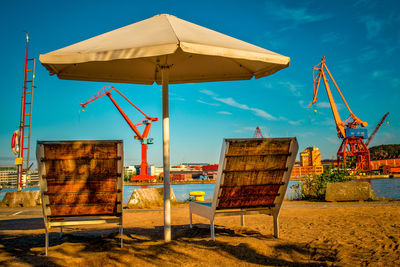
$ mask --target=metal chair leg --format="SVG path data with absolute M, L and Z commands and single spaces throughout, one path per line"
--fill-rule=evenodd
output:
M 45 256 L 48 256 L 48 250 L 49 238 L 49 234 L 47 228 L 45 228 Z
M 122 249 L 123 247 L 123 228 L 121 225 L 120 230 L 120 238 L 121 240 L 120 239 L 121 247 Z
M 245 226 L 245 219 L 244 215 L 241 215 L 241 226 Z
M 279 229 L 278 218 L 278 214 L 273 214 L 274 230 L 274 236 L 275 238 L 279 238 Z
M 215 234 L 214 221 L 212 220 L 210 220 L 210 224 L 211 236 L 212 241 L 215 241 Z
M 192 227 L 192 215 L 191 208 L 189 208 L 189 218 L 190 222 L 189 225 L 191 229 Z

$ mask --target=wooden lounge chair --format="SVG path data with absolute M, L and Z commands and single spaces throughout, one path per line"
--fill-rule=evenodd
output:
M 112 223 L 120 226 L 121 248 L 123 244 L 122 207 L 123 185 L 123 142 L 118 140 L 112 141 L 37 141 L 37 157 L 40 181 L 40 186 L 43 216 L 45 227 L 45 254 L 48 255 L 49 232 L 52 228 L 59 227 L 62 235 L 62 227 L 83 225 Z
M 189 202 L 190 227 L 192 227 L 192 214 L 196 214 L 210 220 L 211 239 L 215 241 L 214 222 L 215 217 L 220 216 L 241 216 L 241 223 L 244 227 L 244 215 L 255 214 L 265 214 L 273 216 L 274 228 L 274 235 L 277 239 L 279 235 L 278 221 L 278 217 L 298 150 L 298 146 L 296 138 L 254 138 L 250 139 L 225 139 L 222 146 L 217 178 L 212 202 Z

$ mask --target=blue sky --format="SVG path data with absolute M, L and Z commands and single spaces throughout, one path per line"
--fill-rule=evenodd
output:
M 369 123 L 367 129 L 371 132 L 384 114 L 389 111 L 388 123 L 382 126 L 371 145 L 400 143 L 399 91 L 400 83 L 399 67 L 400 57 L 400 3 L 396 1 L 236 1 L 111 1 L 49 1 L 1 1 L 0 15 L 2 63 L 0 67 L 1 82 L 0 115 L 0 165 L 12 165 L 14 157 L 11 152 L 10 143 L 12 133 L 19 126 L 25 43 L 24 31 L 28 31 L 31 38 L 31 56 L 38 58 L 39 54 L 43 54 L 161 13 L 167 13 L 287 56 L 291 58 L 291 66 L 271 76 L 256 80 L 174 85 L 170 85 L 170 114 L 171 160 L 172 164 L 183 162 L 217 162 L 223 138 L 252 137 L 256 126 L 260 127 L 264 135 L 270 137 L 297 136 L 301 150 L 313 144 L 321 149 L 322 158 L 334 158 L 340 142 L 337 136 L 325 89 L 321 89 L 316 107 L 308 108 L 313 92 L 312 67 L 320 62 L 321 56 L 326 56 L 327 64 L 353 111 L 359 118 Z M 150 116 L 161 118 L 161 86 L 96 83 L 60 80 L 50 75 L 38 61 L 37 65 L 32 130 L 32 152 L 31 161 L 35 161 L 36 140 L 107 139 L 124 139 L 126 164 L 140 164 L 140 143 L 133 139 L 133 133 L 109 100 L 104 98 L 88 105 L 86 112 L 80 112 L 79 102 L 86 101 L 104 85 L 114 85 Z M 155 140 L 148 153 L 149 163 L 160 166 L 162 162 L 162 128 L 160 121 L 154 123 L 150 134 Z M 135 123 L 143 117 L 120 98 L 115 97 Z M 343 104 L 339 104 L 340 112 L 343 120 L 347 118 L 348 113 Z M 340 103 L 339 96 L 335 94 L 335 99 Z

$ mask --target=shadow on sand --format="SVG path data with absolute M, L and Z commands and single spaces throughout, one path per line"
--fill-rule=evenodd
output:
M 44 234 L 28 235 L 0 235 L 1 250 L 11 256 L 19 259 L 20 263 L 25 263 L 35 266 L 58 266 L 56 260 L 59 253 L 67 257 L 84 259 L 102 252 L 107 253 L 107 264 L 116 265 L 135 265 L 136 261 L 157 265 L 178 265 L 182 262 L 207 262 L 207 259 L 197 257 L 193 251 L 201 251 L 201 255 L 206 255 L 210 252 L 216 252 L 222 257 L 229 255 L 237 260 L 253 264 L 279 266 L 324 266 L 338 260 L 327 251 L 327 255 L 318 255 L 305 244 L 285 243 L 277 244 L 276 239 L 271 235 L 264 235 L 258 232 L 244 228 L 240 230 L 234 230 L 223 227 L 216 227 L 216 241 L 211 241 L 208 225 L 197 224 L 191 229 L 186 225 L 173 226 L 173 242 L 163 243 L 163 227 L 159 226 L 152 229 L 146 228 L 124 228 L 124 248 L 119 248 L 120 241 L 117 228 L 97 230 L 86 230 L 82 232 L 72 232 L 65 234 L 61 237 L 57 232 L 50 233 L 49 257 L 44 257 Z M 250 246 L 251 239 L 257 239 L 268 243 L 274 251 L 273 255 L 263 255 Z M 294 253 L 302 255 L 302 259 L 313 259 L 299 262 L 294 260 L 283 259 L 282 254 L 289 255 Z M 236 237 L 239 242 L 235 244 L 222 241 L 230 237 Z M 64 247 L 76 244 L 77 249 L 73 250 Z M 18 229 L 22 229 L 23 221 L 18 221 L 15 225 L 21 225 Z M 7 265 L 1 259 L 0 265 Z

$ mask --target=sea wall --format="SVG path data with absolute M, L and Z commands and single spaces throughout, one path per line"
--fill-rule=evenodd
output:
M 21 191 L 17 192 L 7 192 L 2 201 L 1 204 L 2 207 L 8 207 L 12 208 L 23 207 L 31 207 L 40 206 L 41 204 L 40 191 Z
M 373 194 L 370 183 L 366 182 L 339 182 L 337 183 L 328 183 L 327 186 L 325 200 L 328 201 L 361 201 L 366 200 L 373 199 Z

